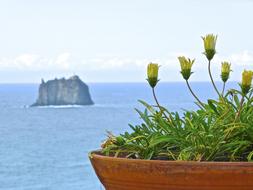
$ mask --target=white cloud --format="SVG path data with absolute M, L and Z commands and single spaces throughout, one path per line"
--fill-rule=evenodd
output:
M 253 65 L 253 54 L 246 50 L 242 52 L 237 54 L 234 54 L 230 56 L 231 60 L 231 62 L 232 62 L 238 65 Z
M 243 51 L 238 53 L 234 53 L 228 56 L 220 56 L 219 54 L 215 56 L 214 61 L 220 63 L 223 61 L 226 61 L 231 62 L 232 65 L 237 66 L 248 66 L 252 65 L 253 67 L 253 52 L 247 51 L 249 50 L 245 50 Z
M 62 53 L 58 55 L 59 56 L 48 58 L 49 57 L 44 57 L 40 55 L 32 54 L 24 53 L 26 54 L 17 55 L 16 57 L 12 58 L 7 58 L 5 57 L 0 59 L 0 70 L 10 70 L 14 69 L 21 70 L 30 71 L 53 70 L 66 70 L 70 68 L 71 66 L 71 54 L 67 52 Z
M 27 67 L 32 67 L 34 63 L 38 60 L 39 56 L 34 54 L 23 54 L 18 56 L 14 59 L 14 61 L 15 65 L 19 65 Z
M 65 71 L 65 69 L 69 69 L 71 66 L 71 54 L 67 52 L 63 53 L 57 56 L 54 62 L 59 68 L 63 68 Z
M 142 67 L 148 63 L 148 60 L 144 59 L 135 59 L 117 58 L 97 58 L 95 59 L 87 60 L 83 61 L 83 65 L 86 70 L 88 69 L 89 70 L 112 70 L 123 69 L 127 70 L 136 69 Z
M 12 58 L 8 57 L 0 58 L 0 71 L 6 71 L 25 72 L 29 75 L 29 73 L 34 71 L 41 72 L 43 77 L 43 72 L 58 73 L 78 73 L 82 72 L 83 74 L 88 73 L 95 76 L 98 72 L 109 73 L 120 71 L 126 71 L 121 73 L 127 77 L 129 77 L 133 73 L 140 73 L 140 79 L 144 73 L 145 75 L 146 65 L 150 62 L 155 62 L 161 64 L 161 75 L 164 81 L 169 80 L 179 80 L 182 78 L 179 74 L 180 67 L 177 58 L 180 55 L 185 55 L 191 58 L 197 58 L 193 68 L 194 74 L 191 80 L 207 80 L 206 67 L 207 66 L 205 57 L 202 54 L 195 57 L 193 53 L 171 53 L 164 57 L 151 59 L 143 58 L 133 59 L 135 58 L 125 58 L 109 56 L 83 60 L 68 52 L 64 52 L 54 57 L 47 57 L 35 54 L 29 54 L 29 53 L 18 55 Z M 220 69 L 220 62 L 225 60 L 231 62 L 234 70 L 234 79 L 238 78 L 242 69 L 253 66 L 253 53 L 245 50 L 241 52 L 232 54 L 228 56 L 221 56 L 217 53 L 213 62 L 218 64 L 213 64 L 212 68 L 218 81 Z
M 26 53 L 26 54 L 17 55 L 16 57 L 12 58 L 0 58 L 0 70 L 14 69 L 30 71 L 29 70 L 35 71 L 46 70 L 73 70 L 81 69 L 84 70 L 96 71 L 101 70 L 109 71 L 107 70 L 116 70 L 120 69 L 129 70 L 143 69 L 149 62 L 153 62 L 158 63 L 163 66 L 175 67 L 175 65 L 178 66 L 177 56 L 183 53 L 170 53 L 167 57 L 161 58 L 155 58 L 151 59 L 143 58 L 123 58 L 114 56 L 108 57 L 109 56 L 96 58 L 80 60 L 76 59 L 70 52 L 64 52 L 54 57 L 44 57 L 40 55 L 30 54 Z

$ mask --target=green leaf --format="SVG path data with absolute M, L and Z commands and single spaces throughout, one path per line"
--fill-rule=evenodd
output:
M 161 143 L 167 143 L 171 141 L 173 139 L 171 137 L 167 136 L 160 136 L 158 137 L 157 137 L 153 139 L 151 139 L 149 146 L 149 147 L 153 147 Z
M 233 99 L 234 97 L 234 101 L 237 107 L 240 107 L 240 101 L 237 95 L 234 95 Z
M 248 161 L 253 162 L 252 158 L 253 154 L 253 151 L 252 151 L 248 154 L 247 159 Z
M 143 105 L 153 114 L 156 112 L 154 108 L 150 105 L 144 101 L 140 100 L 137 100 Z
M 208 104 L 213 111 L 218 114 L 220 113 L 218 112 L 217 109 L 214 104 L 214 101 L 209 99 L 208 102 Z

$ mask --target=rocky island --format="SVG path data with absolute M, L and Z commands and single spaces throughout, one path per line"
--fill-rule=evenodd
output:
M 39 92 L 37 100 L 34 104 L 30 105 L 32 106 L 38 106 L 59 105 L 90 105 L 94 104 L 92 100 L 90 95 L 88 86 L 76 75 L 75 75 L 67 79 L 63 78 L 59 79 L 50 80 L 46 82 L 42 79 L 42 81 L 39 87 Z

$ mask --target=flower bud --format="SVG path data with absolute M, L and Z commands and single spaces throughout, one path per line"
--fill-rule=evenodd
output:
M 191 74 L 192 74 L 191 69 L 193 64 L 195 60 L 194 58 L 194 60 L 190 60 L 188 57 L 188 59 L 183 56 L 179 56 L 181 57 L 178 57 L 178 59 L 180 63 L 181 69 L 181 73 L 184 79 L 187 80 L 188 80 Z
M 150 63 L 149 65 L 148 63 L 147 72 L 147 80 L 152 88 L 154 88 L 158 82 L 158 72 L 159 68 L 158 64 L 154 63 Z
M 202 37 L 202 38 L 204 42 L 204 47 L 205 51 L 204 53 L 209 61 L 212 60 L 212 59 L 214 56 L 216 52 L 215 47 L 216 45 L 217 35 L 209 34 L 204 37 Z
M 242 93 L 245 95 L 248 93 L 251 87 L 252 82 L 253 72 L 251 71 L 244 70 L 242 74 L 242 80 L 241 85 Z
M 115 144 L 117 142 L 115 137 L 110 137 L 104 141 L 101 145 L 101 148 L 105 149 L 106 148 L 110 146 Z
M 227 62 L 223 61 L 225 62 L 220 63 L 222 64 L 221 71 L 221 78 L 224 83 L 228 80 L 231 70 L 231 64 Z

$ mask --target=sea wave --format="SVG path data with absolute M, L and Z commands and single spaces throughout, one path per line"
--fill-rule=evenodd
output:
M 51 108 L 58 109 L 73 108 L 78 108 L 87 107 L 84 105 L 50 105 L 46 106 L 36 106 L 36 108 L 44 109 Z M 31 106 L 25 106 L 25 108 L 31 108 Z

